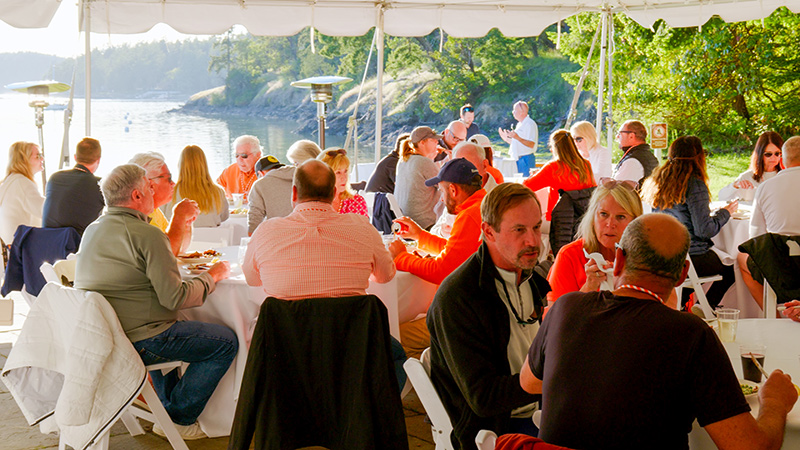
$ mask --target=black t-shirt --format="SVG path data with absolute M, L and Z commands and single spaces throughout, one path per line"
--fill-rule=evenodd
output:
M 370 178 L 366 187 L 366 192 L 376 192 L 393 193 L 394 191 L 396 175 L 396 168 L 399 158 L 399 154 L 393 151 L 379 162 Z
M 688 435 L 695 417 L 702 427 L 748 411 L 749 407 L 741 391 L 727 354 L 711 328 L 693 315 L 672 310 L 653 300 L 614 296 L 609 292 L 576 293 L 562 296 L 549 311 L 529 351 L 530 366 L 533 374 L 543 381 L 542 425 L 539 437 L 552 444 L 581 449 L 688 449 Z

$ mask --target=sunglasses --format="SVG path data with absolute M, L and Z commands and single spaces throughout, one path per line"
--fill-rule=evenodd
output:
M 238 159 L 239 158 L 244 159 L 248 159 L 251 155 L 247 153 L 243 153 L 241 154 L 237 154 L 234 156 Z
M 769 158 L 773 156 L 781 157 L 782 153 L 780 152 L 765 152 L 764 155 L 765 157 Z
M 151 180 L 162 179 L 166 179 L 170 184 L 173 180 L 172 179 L 172 175 L 170 174 L 168 175 L 162 175 L 154 177 L 148 178 Z
M 621 130 L 619 131 L 618 131 L 617 135 L 627 134 L 631 134 L 635 133 L 633 131 Z
M 584 141 L 584 138 L 582 137 L 575 137 L 574 139 L 576 143 L 579 143 Z
M 638 183 L 634 181 L 630 180 L 617 180 L 613 178 L 607 177 L 603 177 L 599 179 L 599 184 L 605 188 L 610 190 L 618 186 L 621 186 L 629 190 L 634 191 L 638 188 Z
M 464 112 L 474 112 L 474 108 L 472 107 L 465 107 L 461 110 Z
M 345 149 L 335 149 L 331 150 L 327 150 L 324 152 L 327 156 L 334 157 L 340 154 L 344 156 L 346 156 L 347 153 Z

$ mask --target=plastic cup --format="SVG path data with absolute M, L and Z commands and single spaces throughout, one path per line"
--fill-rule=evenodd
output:
M 737 309 L 727 308 L 723 308 L 716 311 L 719 327 L 719 334 L 721 342 L 735 342 L 738 326 L 738 320 L 740 311 Z
M 245 258 L 246 250 L 251 238 L 249 237 L 242 237 L 240 243 L 238 253 L 238 261 L 240 266 L 243 266 Z
M 235 193 L 231 195 L 233 196 L 234 205 L 233 203 L 234 208 L 238 208 L 242 207 L 243 203 L 243 196 L 244 194 L 239 193 Z
M 743 344 L 739 346 L 742 365 L 742 375 L 744 379 L 758 383 L 762 382 L 762 374 L 755 364 L 752 360 L 751 355 L 754 356 L 761 366 L 764 367 L 766 351 L 766 346 L 762 344 Z

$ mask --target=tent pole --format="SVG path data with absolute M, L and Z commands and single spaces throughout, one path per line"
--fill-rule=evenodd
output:
M 613 13 L 609 13 L 608 39 L 609 49 L 607 54 L 608 68 L 608 114 L 606 118 L 607 141 L 608 149 L 612 149 L 613 137 L 613 99 L 613 55 L 615 48 L 613 43 L 614 31 Z
M 84 12 L 85 53 L 85 123 L 85 136 L 91 136 L 91 42 L 90 38 L 91 28 L 91 17 L 90 0 L 83 0 Z
M 375 135 L 375 156 L 374 160 L 376 165 L 380 160 L 381 152 L 382 130 L 382 97 L 383 85 L 384 63 L 384 35 L 383 31 L 384 21 L 384 10 L 381 6 L 379 13 L 378 24 L 375 31 L 376 35 L 377 59 L 376 102 Z
M 582 92 L 584 83 L 588 73 L 588 71 L 599 34 L 601 30 L 598 28 L 593 38 L 591 46 L 579 81 L 575 88 L 575 90 L 568 114 L 565 123 L 564 128 L 568 129 L 576 118 L 577 110 L 577 103 Z
M 609 13 L 607 9 L 603 9 L 601 19 L 602 24 L 599 69 L 598 85 L 596 127 L 598 134 L 602 134 L 602 121 L 604 106 L 604 95 L 605 69 L 607 46 L 607 33 L 608 17 Z M 607 129 L 608 134 L 612 132 Z

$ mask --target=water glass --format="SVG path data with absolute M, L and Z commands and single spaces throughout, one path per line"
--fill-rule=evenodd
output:
M 728 308 L 723 308 L 716 311 L 719 327 L 719 334 L 721 342 L 735 342 L 738 326 L 738 320 L 740 311 L 738 309 Z
M 243 203 L 243 195 L 245 194 L 239 193 L 232 194 L 232 196 L 234 201 L 234 205 L 233 203 L 234 208 L 238 208 L 242 207 Z
M 245 258 L 246 250 L 251 238 L 249 237 L 242 237 L 240 243 L 238 253 L 238 260 L 240 267 L 243 266 Z

